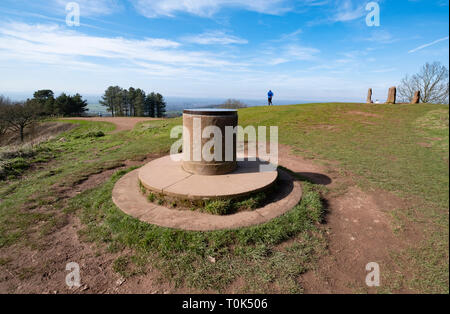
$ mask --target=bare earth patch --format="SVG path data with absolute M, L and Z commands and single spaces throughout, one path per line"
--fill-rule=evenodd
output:
M 290 147 L 280 145 L 280 164 L 315 183 L 327 186 L 330 192 L 325 196 L 328 207 L 325 226 L 329 240 L 329 254 L 321 258 L 315 270 L 302 275 L 299 280 L 306 293 L 339 293 L 374 292 L 365 288 L 366 264 L 370 262 L 380 263 L 382 273 L 384 267 L 393 263 L 390 252 L 402 248 L 417 240 L 417 236 L 406 240 L 394 234 L 390 221 L 389 211 L 408 206 L 403 200 L 385 191 L 374 191 L 366 192 L 357 187 L 348 173 L 341 173 L 333 162 L 325 166 L 290 154 Z M 186 293 L 206 292 L 173 287 L 170 283 L 159 281 L 160 273 L 155 269 L 148 269 L 145 274 L 125 279 L 112 270 L 113 261 L 127 253 L 114 254 L 107 252 L 96 244 L 83 242 L 79 237 L 78 231 L 83 228 L 75 214 L 66 214 L 62 220 L 60 228 L 38 240 L 39 246 L 32 249 L 23 245 L 14 245 L 0 251 L 1 266 L 0 293 Z M 91 176 L 72 189 L 57 191 L 62 197 L 69 198 L 76 194 L 104 183 L 116 170 L 136 165 L 143 165 L 157 156 L 149 156 L 146 160 L 125 162 L 122 167 L 105 171 Z M 68 288 L 65 283 L 65 276 L 69 273 L 65 269 L 66 263 L 75 262 L 80 264 L 82 287 L 75 289 Z M 240 292 L 239 283 L 234 283 L 232 291 Z M 399 292 L 410 292 L 403 290 Z
M 346 113 L 348 114 L 355 115 L 359 115 L 367 117 L 373 117 L 380 118 L 381 116 L 377 114 L 365 112 L 359 111 L 350 111 Z
M 286 146 L 280 146 L 280 164 L 318 184 L 325 184 L 330 192 L 325 196 L 328 207 L 325 226 L 329 240 L 329 255 L 321 259 L 316 270 L 305 274 L 301 277 L 300 281 L 306 293 L 350 293 L 375 291 L 368 289 L 365 285 L 365 278 L 367 274 L 365 267 L 369 262 L 376 262 L 380 265 L 382 273 L 384 267 L 393 263 L 390 252 L 406 247 L 418 238 L 412 236 L 408 241 L 394 234 L 390 221 L 389 211 L 407 207 L 406 202 L 391 193 L 380 190 L 369 192 L 364 191 L 357 187 L 349 174 L 340 173 L 331 166 L 323 166 L 290 154 L 290 148 Z
M 423 147 L 426 148 L 431 148 L 433 145 L 429 143 L 420 142 L 416 144 L 418 144 L 418 145 Z
M 169 284 L 158 280 L 160 276 L 158 270 L 150 269 L 142 276 L 136 276 L 125 279 L 115 272 L 112 267 L 114 261 L 125 253 L 114 254 L 106 252 L 104 248 L 99 247 L 94 243 L 88 243 L 81 240 L 78 232 L 83 228 L 77 216 L 72 214 L 65 215 L 61 214 L 62 223 L 56 231 L 49 234 L 40 239 L 33 239 L 33 243 L 38 243 L 33 248 L 20 244 L 14 245 L 0 250 L 1 271 L 0 278 L 0 293 L 36 293 L 40 294 L 81 293 L 178 293 L 196 292 L 176 289 Z M 103 183 L 110 178 L 113 173 L 121 169 L 142 165 L 155 158 L 153 155 L 143 161 L 126 161 L 122 167 L 108 170 L 101 173 L 92 175 L 72 189 L 62 189 L 54 191 L 62 198 L 69 198 L 81 192 L 95 187 Z M 75 262 L 80 265 L 81 287 L 77 288 L 69 288 L 65 282 L 65 277 L 69 273 L 65 268 L 67 263 Z

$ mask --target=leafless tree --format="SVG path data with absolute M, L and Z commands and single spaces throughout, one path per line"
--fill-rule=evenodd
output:
M 406 76 L 402 79 L 397 91 L 400 99 L 405 102 L 411 102 L 416 91 L 420 91 L 420 101 L 424 103 L 434 103 L 449 104 L 449 72 L 447 68 L 439 62 L 435 62 L 431 64 L 427 62 L 418 73 L 411 76 Z
M 20 137 L 22 142 L 24 141 L 24 131 L 26 127 L 34 123 L 38 118 L 38 112 L 35 106 L 29 102 L 23 103 L 15 103 L 4 106 L 3 107 L 1 115 L 1 120 L 7 123 L 8 126 L 13 130 L 15 130 L 20 133 Z
M 242 102 L 238 100 L 234 99 L 228 99 L 222 104 L 218 106 L 219 108 L 230 109 L 235 109 L 246 108 L 247 106 Z
M 7 98 L 3 97 L 5 96 L 0 95 L 0 138 L 7 132 L 10 126 L 8 122 L 7 122 L 5 118 L 6 116 L 6 110 L 7 106 L 11 105 L 11 101 Z

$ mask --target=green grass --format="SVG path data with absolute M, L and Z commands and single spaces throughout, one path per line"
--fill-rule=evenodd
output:
M 92 242 L 103 243 L 109 251 L 114 252 L 118 249 L 126 248 L 134 250 L 134 257 L 152 262 L 152 266 L 158 268 L 162 273 L 162 278 L 168 279 L 177 286 L 185 286 L 196 289 L 210 289 L 223 292 L 232 282 L 241 278 L 248 284 L 244 287 L 246 292 L 272 292 L 275 285 L 280 292 L 301 292 L 301 288 L 296 278 L 305 271 L 313 268 L 314 264 L 324 251 L 325 241 L 318 227 L 317 217 L 321 217 L 324 209 L 320 197 L 320 188 L 307 182 L 303 182 L 304 196 L 300 204 L 286 214 L 264 225 L 227 231 L 199 232 L 181 231 L 147 224 L 126 215 L 115 206 L 111 199 L 111 191 L 115 182 L 127 171 L 118 171 L 110 181 L 100 187 L 81 194 L 70 201 L 69 207 L 75 211 L 80 208 L 81 220 L 86 227 L 80 232 L 84 240 Z M 114 263 L 114 269 L 124 276 L 129 276 L 138 265 L 142 269 L 143 264 L 137 265 L 126 256 L 121 256 Z M 286 248 L 281 249 L 277 246 L 292 237 L 295 241 Z M 209 257 L 216 258 L 215 264 L 209 261 Z
M 226 199 L 221 198 L 217 199 L 205 199 L 193 200 L 174 197 L 169 197 L 165 195 L 152 192 L 146 189 L 141 182 L 139 182 L 141 193 L 145 195 L 150 203 L 155 203 L 159 205 L 165 205 L 171 208 L 175 208 L 179 210 L 187 210 L 203 212 L 215 215 L 228 215 L 243 211 L 252 211 L 264 205 L 268 201 L 275 190 L 276 186 L 272 188 L 268 189 L 264 192 L 259 192 L 241 197 Z
M 81 217 L 84 225 L 83 240 L 96 242 L 112 253 L 128 252 L 112 266 L 125 277 L 143 273 L 151 263 L 176 285 L 200 289 L 227 290 L 234 281 L 241 279 L 240 292 L 301 292 L 302 288 L 296 281 L 299 274 L 311 268 L 325 249 L 326 241 L 316 223 L 323 216 L 318 187 L 304 182 L 305 194 L 301 204 L 292 212 L 262 226 L 234 231 L 205 233 L 176 231 L 147 225 L 122 214 L 111 202 L 111 189 L 113 184 L 124 171 L 120 172 L 105 184 L 70 199 L 65 198 L 65 193 L 94 174 L 124 166 L 126 160 L 143 160 L 146 156 L 167 154 L 174 140 L 169 137 L 170 128 L 183 122 L 178 118 L 172 120 L 145 122 L 139 124 L 133 131 L 112 133 L 113 125 L 86 121 L 65 121 L 79 126 L 39 146 L 30 153 L 8 157 L 8 162 L 18 157 L 17 164 L 0 183 L 0 248 L 18 244 L 24 244 L 36 249 L 46 241 L 46 236 L 67 223 L 65 217 L 74 212 Z M 423 231 L 423 241 L 406 250 L 392 253 L 397 263 L 408 276 L 401 278 L 392 273 L 388 274 L 398 287 L 405 286 L 424 293 L 448 292 L 448 204 L 449 183 L 448 160 L 448 106 L 424 104 L 416 105 L 387 105 L 341 104 L 337 103 L 247 108 L 239 111 L 240 125 L 278 125 L 280 142 L 292 147 L 294 153 L 323 163 L 332 162 L 338 170 L 353 177 L 363 189 L 381 188 L 392 192 L 410 201 L 411 206 L 391 213 L 398 236 L 402 236 L 402 226 L 410 224 Z M 253 204 L 243 202 L 241 206 L 251 208 Z M 214 257 L 217 263 L 211 263 L 207 257 Z M 213 209 L 220 211 L 219 203 Z M 24 279 L 30 271 L 24 271 Z
M 283 106 L 267 108 L 249 108 L 239 112 L 240 125 L 279 125 L 279 139 L 282 144 L 290 145 L 295 153 L 319 161 L 337 161 L 340 168 L 354 176 L 361 187 L 369 189 L 380 188 L 390 191 L 412 202 L 412 208 L 402 210 L 407 223 L 412 223 L 424 230 L 424 240 L 414 248 L 409 249 L 404 252 L 397 252 L 398 262 L 404 269 L 413 274 L 411 280 L 404 285 L 421 292 L 449 292 L 448 243 L 449 176 L 448 159 L 449 127 L 449 113 L 448 106 L 427 104 L 411 105 L 387 105 L 343 104 L 310 104 L 298 106 Z M 354 114 L 355 110 L 366 114 Z

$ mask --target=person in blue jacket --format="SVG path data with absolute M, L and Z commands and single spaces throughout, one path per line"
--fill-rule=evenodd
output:
M 269 89 L 268 96 L 268 104 L 269 106 L 273 105 L 272 100 L 272 99 L 274 95 L 274 93 L 270 90 Z

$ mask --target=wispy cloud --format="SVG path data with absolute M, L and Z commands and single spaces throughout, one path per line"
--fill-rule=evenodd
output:
M 222 68 L 246 66 L 241 62 L 234 62 L 205 51 L 194 51 L 183 49 L 181 43 L 174 41 L 160 38 L 130 39 L 125 39 L 121 37 L 107 37 L 91 36 L 53 24 L 38 24 L 10 23 L 8 24 L 0 24 L 0 59 L 5 61 L 9 60 L 16 63 L 28 62 L 34 64 L 56 65 L 62 67 L 72 66 L 84 70 L 101 67 L 107 69 L 113 69 L 119 66 L 123 66 L 130 70 L 153 70 L 155 75 L 164 75 L 168 76 L 180 71 L 191 72 Z
M 322 7 L 322 14 L 314 19 L 307 22 L 307 26 L 311 27 L 324 24 L 331 24 L 340 22 L 344 23 L 349 22 L 360 19 L 367 14 L 365 7 L 368 1 L 360 0 L 336 0 L 332 1 L 324 1 L 315 3 L 317 7 Z
M 320 50 L 312 47 L 308 47 L 297 44 L 287 44 L 283 46 L 275 49 L 269 49 L 265 51 L 266 58 L 268 59 L 267 63 L 271 65 L 277 65 L 289 62 L 304 61 L 311 61 L 316 60 L 318 55 L 320 54 Z
M 425 44 L 408 51 L 408 53 L 413 53 L 423 49 L 444 41 L 449 40 L 449 36 L 442 38 L 434 41 L 430 43 Z
M 397 40 L 391 33 L 385 30 L 372 30 L 369 36 L 364 38 L 362 38 L 362 40 L 376 43 L 385 44 L 396 42 Z
M 298 29 L 294 31 L 289 33 L 282 34 L 279 39 L 272 40 L 275 41 L 280 41 L 278 42 L 285 41 L 294 41 L 298 39 L 298 35 L 300 35 L 303 31 L 302 29 Z
M 117 12 L 123 9 L 123 5 L 117 0 L 75 0 L 74 2 L 78 3 L 80 7 L 80 11 L 81 15 L 86 16 L 94 16 L 109 15 L 113 13 Z M 64 0 L 52 0 L 60 11 L 65 10 L 66 6 L 70 1 Z
M 355 3 L 350 0 L 345 0 L 341 1 L 336 1 L 336 8 L 337 6 L 336 12 L 332 18 L 332 21 L 337 22 L 345 22 L 354 20 L 360 18 L 366 14 L 365 7 L 366 3 Z
M 183 37 L 182 40 L 189 43 L 204 45 L 219 45 L 242 44 L 247 44 L 248 40 L 235 36 L 227 34 L 223 31 L 212 31 L 206 32 L 201 34 L 188 36 Z
M 210 0 L 197 0 L 193 1 L 187 0 L 131 0 L 138 12 L 149 18 L 154 18 L 160 16 L 164 16 L 173 17 L 175 14 L 183 12 L 204 17 L 210 17 L 225 7 L 238 8 L 261 13 L 277 15 L 290 10 L 285 0 Z

